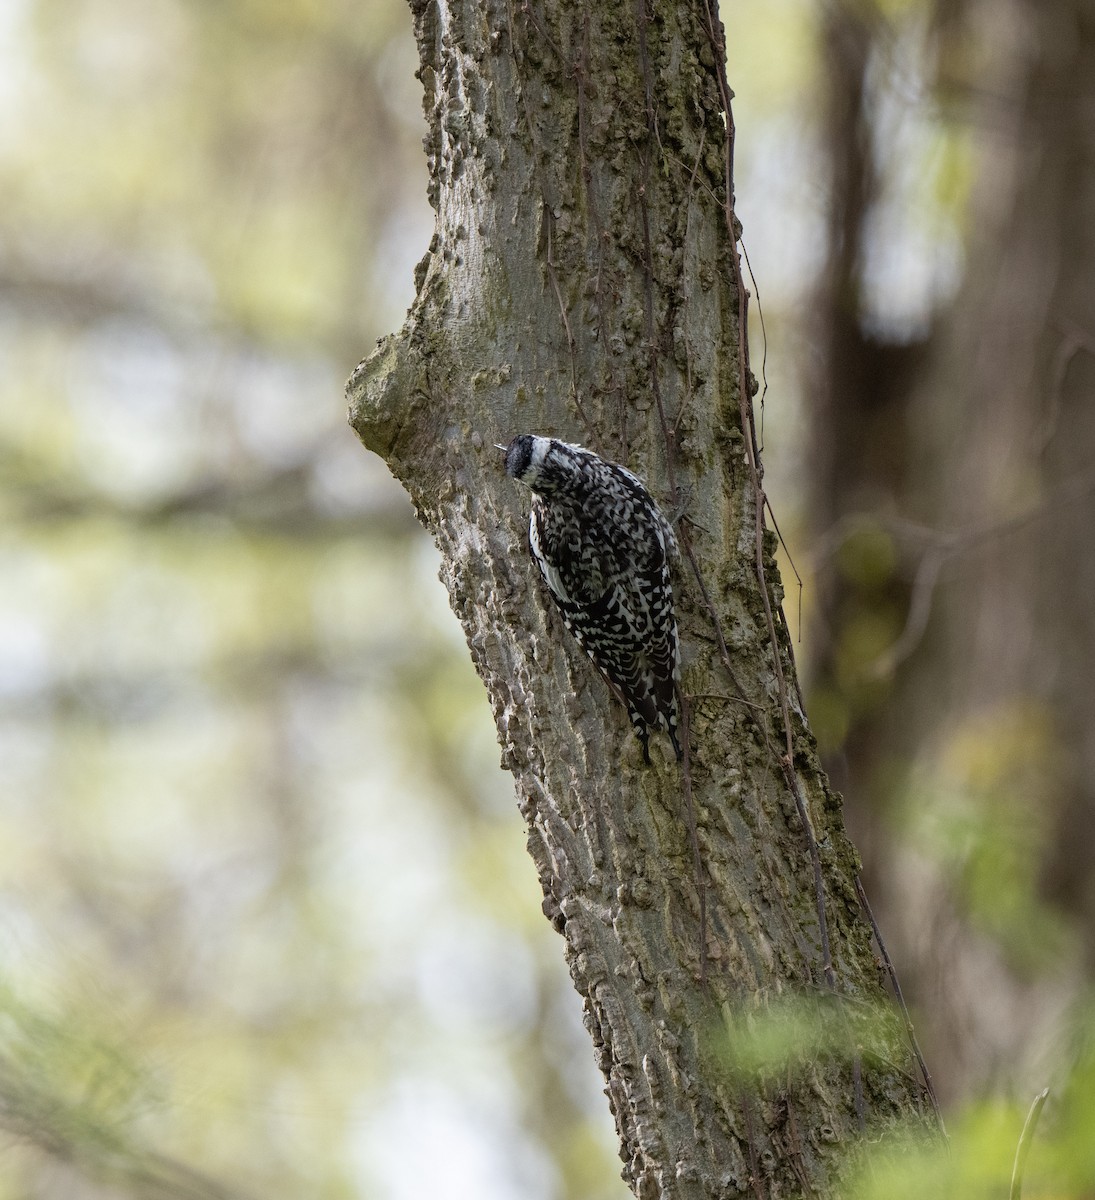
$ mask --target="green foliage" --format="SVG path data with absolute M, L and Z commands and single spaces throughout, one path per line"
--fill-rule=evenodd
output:
M 858 1144 L 839 1148 L 846 1158 L 844 1195 L 855 1200 L 908 1200 L 929 1196 L 943 1200 L 997 1200 L 1009 1196 L 1017 1151 L 1032 1097 L 1007 1101 L 989 1098 L 968 1103 L 948 1119 L 949 1136 L 935 1135 L 919 1124 L 915 1129 L 875 1131 Z M 879 1054 L 898 1034 L 892 1010 L 871 1011 L 846 1005 L 842 1009 L 828 996 L 797 996 L 724 1012 L 724 1028 L 712 1036 L 717 1059 L 732 1080 L 763 1097 L 769 1090 L 781 1094 L 796 1082 L 826 1078 L 826 1063 Z M 1095 1110 L 1095 1013 L 1087 1012 L 1075 1020 L 1065 1069 L 1052 1081 L 1048 1103 L 1029 1130 L 1021 1194 L 1027 1200 L 1088 1196 L 1095 1192 L 1095 1152 L 1090 1134 Z
M 988 1100 L 970 1105 L 950 1123 L 950 1142 L 917 1140 L 865 1156 L 859 1181 L 850 1194 L 858 1200 L 911 1200 L 928 1195 L 944 1200 L 995 1200 L 1011 1196 L 1015 1161 L 1033 1096 L 1024 1101 L 1010 1103 Z M 1095 1111 L 1095 1061 L 1086 1053 L 1075 1059 L 1061 1086 L 1050 1090 L 1047 1105 L 1028 1131 L 1028 1146 L 1019 1195 L 1024 1200 L 1075 1200 L 1095 1194 L 1095 1156 L 1090 1135 Z M 1083 1040 L 1090 1043 L 1092 1024 L 1086 1019 Z
M 755 1081 L 764 1086 L 776 1082 L 793 1080 L 800 1073 L 817 1070 L 819 1061 L 834 1059 L 849 1063 L 856 1054 L 886 1057 L 886 1046 L 893 1044 L 897 1020 L 892 1008 L 878 1009 L 821 994 L 778 997 L 758 1006 L 723 1012 L 724 1029 L 719 1040 L 719 1057 L 729 1074 L 740 1082 Z
M 1070 947 L 1067 928 L 1061 917 L 1041 898 L 1039 872 L 1053 815 L 1052 798 L 1057 749 L 1051 728 L 1039 708 L 1004 706 L 954 730 L 936 758 L 936 774 L 916 776 L 906 808 L 908 839 L 941 864 L 967 913 L 1009 955 L 1013 968 L 1028 973 L 1052 969 Z

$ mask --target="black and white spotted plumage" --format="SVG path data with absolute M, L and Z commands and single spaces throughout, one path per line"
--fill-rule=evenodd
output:
M 669 554 L 676 551 L 674 533 L 643 484 L 631 472 L 579 446 L 544 437 L 520 434 L 508 445 L 505 464 L 507 474 L 533 490 L 529 535 L 531 553 L 566 624 L 615 694 L 625 704 L 648 764 L 649 727 L 666 728 L 679 760 L 681 753 L 678 737 L 679 644 L 669 572 Z

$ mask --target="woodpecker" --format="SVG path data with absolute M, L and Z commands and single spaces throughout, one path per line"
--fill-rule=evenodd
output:
M 516 436 L 505 450 L 505 473 L 533 491 L 529 528 L 530 552 L 568 630 L 573 634 L 617 698 L 626 706 L 645 761 L 649 765 L 649 728 L 665 728 L 679 760 L 683 756 L 677 734 L 679 719 L 679 643 L 669 571 L 669 554 L 678 552 L 673 531 L 642 482 L 626 468 L 605 460 L 586 448 L 547 437 L 525 434 Z

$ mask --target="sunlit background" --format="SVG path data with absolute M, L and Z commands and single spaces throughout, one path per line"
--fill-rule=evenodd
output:
M 382 464 L 362 451 L 345 424 L 343 380 L 380 335 L 400 325 L 432 231 L 410 15 L 402 1 L 0 0 L 0 1200 L 247 1195 L 398 1200 L 623 1200 L 612 1127 L 557 937 L 549 930 L 487 706 L 437 576 L 436 554 Z M 764 431 L 769 491 L 804 590 L 787 565 L 788 607 L 816 723 L 949 1113 L 1002 1124 L 1087 1053 L 1079 1017 L 1093 961 L 1092 776 L 1090 557 L 1090 417 L 1065 436 L 1072 385 L 1091 381 L 1095 321 L 1077 284 L 1062 316 L 1053 306 L 1070 269 L 1095 280 L 1081 215 L 1093 197 L 1090 134 L 1061 147 L 1061 171 L 1038 121 L 1082 111 L 1095 32 L 1071 6 L 1036 2 L 751 0 L 724 6 L 736 107 L 738 202 L 754 279 L 754 367 L 765 366 Z M 1064 510 L 1072 539 L 1046 548 Z

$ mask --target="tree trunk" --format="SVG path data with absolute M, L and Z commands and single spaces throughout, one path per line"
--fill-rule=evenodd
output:
M 744 311 L 729 187 L 732 149 L 720 27 L 713 7 L 644 0 L 628 6 L 476 0 L 412 0 L 425 94 L 435 238 L 417 273 L 418 294 L 402 332 L 383 341 L 350 379 L 351 421 L 365 445 L 382 456 L 407 489 L 443 555 L 442 575 L 493 705 L 505 767 L 513 773 L 550 919 L 561 934 L 618 1125 L 625 1178 L 639 1197 L 836 1194 L 857 1142 L 923 1113 L 924 1097 L 900 1023 L 880 1017 L 884 993 L 857 897 L 857 862 L 800 710 L 763 505 L 741 331 Z M 644 768 L 624 712 L 566 633 L 542 590 L 526 549 L 527 498 L 504 476 L 497 444 L 522 431 L 577 440 L 639 472 L 670 513 L 687 500 L 679 529 L 684 559 L 675 582 L 683 642 L 690 754 L 679 768 L 663 738 L 654 740 L 654 767 Z M 747 1032 L 793 997 L 798 1041 L 766 1060 Z

